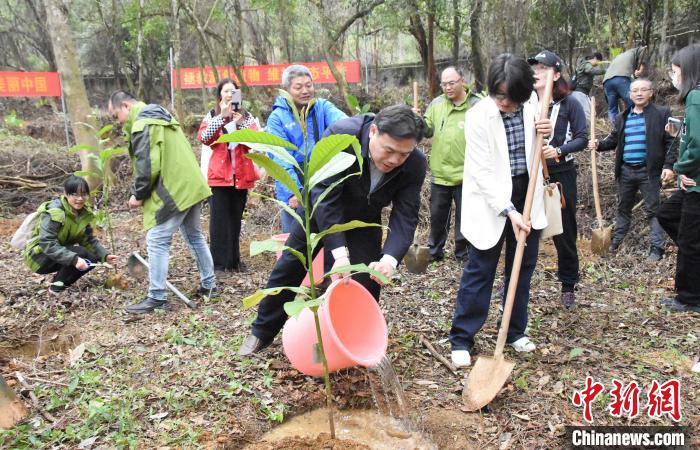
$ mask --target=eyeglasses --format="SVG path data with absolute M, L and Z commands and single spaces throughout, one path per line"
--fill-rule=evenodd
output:
M 634 89 L 630 89 L 630 93 L 642 93 L 650 91 L 652 91 L 652 89 L 650 88 L 638 88 Z
M 444 82 L 440 83 L 441 88 L 449 88 L 453 87 L 457 85 L 461 82 L 461 78 L 459 79 L 454 81 Z
M 501 102 L 508 100 L 507 94 L 501 93 L 496 93 L 492 96 L 498 101 L 502 101 Z
M 89 194 L 83 193 L 73 193 L 69 194 L 66 194 L 70 197 L 78 199 L 85 199 L 89 198 Z

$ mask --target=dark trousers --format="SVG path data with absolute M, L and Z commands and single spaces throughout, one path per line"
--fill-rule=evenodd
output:
M 636 192 L 640 191 L 643 197 L 647 220 L 650 227 L 650 243 L 652 247 L 664 248 L 666 241 L 664 231 L 657 218 L 660 201 L 660 177 L 649 176 L 646 165 L 638 167 L 622 164 L 618 184 L 618 205 L 613 242 L 621 243 L 630 228 L 632 210 L 634 206 Z
M 658 214 L 658 219 L 661 225 L 678 247 L 675 280 L 675 286 L 678 301 L 691 305 L 700 306 L 700 192 L 687 192 L 682 190 L 675 193 L 661 205 Z
M 283 327 L 288 317 L 284 309 L 284 303 L 293 300 L 296 294 L 288 290 L 284 290 L 278 294 L 266 296 L 259 304 L 257 317 L 252 325 L 252 334 L 264 341 L 272 340 Z M 346 231 L 345 235 L 351 264 L 363 263 L 367 264 L 380 259 L 382 233 L 380 228 L 362 228 L 354 230 Z M 306 274 L 301 262 L 289 252 L 284 252 L 276 263 L 265 288 L 272 288 L 286 286 L 299 286 Z M 285 244 L 306 254 L 306 243 L 305 236 L 298 222 L 294 221 L 290 231 L 290 235 Z M 378 301 L 380 293 L 380 286 L 365 273 L 353 275 L 353 279 L 363 285 Z M 330 252 L 326 252 L 324 256 L 327 266 Z M 318 246 L 314 253 L 314 258 L 319 250 Z M 318 232 L 316 228 L 312 228 L 312 232 Z
M 462 185 L 452 186 L 446 186 L 432 183 L 430 195 L 430 232 L 428 244 L 431 257 L 434 259 L 442 259 L 444 256 L 444 248 L 450 228 L 450 219 L 453 202 L 455 206 L 455 227 L 454 231 L 455 251 L 454 249 L 455 257 L 459 260 L 463 260 L 467 257 L 468 251 L 468 242 L 460 231 Z
M 212 193 L 210 200 L 210 248 L 215 270 L 234 270 L 239 268 L 240 260 L 240 244 L 241 222 L 247 199 L 247 189 L 240 190 L 233 187 L 211 187 Z
M 476 333 L 481 329 L 487 318 L 496 271 L 504 240 L 506 245 L 505 282 L 506 290 L 509 283 L 517 242 L 510 222 L 507 218 L 502 235 L 495 246 L 486 250 L 480 250 L 471 245 L 468 260 L 464 268 L 456 301 L 456 307 L 449 336 L 452 350 L 472 350 Z M 527 326 L 530 283 L 537 261 L 540 231 L 533 229 L 527 239 L 506 342 L 511 343 L 523 337 Z M 511 200 L 519 212 L 523 210 L 528 181 L 528 175 L 513 177 L 513 191 Z
M 41 264 L 36 273 L 41 274 L 47 274 L 56 272 L 52 282 L 54 283 L 59 282 L 63 283 L 63 286 L 52 286 L 53 291 L 60 291 L 75 283 L 77 280 L 93 269 L 90 267 L 84 271 L 79 270 L 72 265 L 61 265 L 44 254 L 40 254 L 34 259 Z M 75 253 L 80 257 L 88 260 L 92 262 L 99 262 L 98 257 L 82 246 L 76 245 L 65 247 Z
M 566 207 L 562 209 L 562 217 L 563 233 L 552 238 L 557 251 L 558 263 L 558 278 L 562 285 L 562 290 L 572 292 L 575 285 L 579 280 L 579 260 L 576 246 L 577 236 L 576 208 L 577 202 L 577 177 L 576 168 L 572 167 L 571 169 L 556 173 L 550 173 L 550 181 L 561 184 L 566 204 Z

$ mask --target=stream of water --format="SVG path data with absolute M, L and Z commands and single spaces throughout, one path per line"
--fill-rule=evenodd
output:
M 437 446 L 422 434 L 420 417 L 417 412 L 410 408 L 400 382 L 390 361 L 386 357 L 376 366 L 368 369 L 368 374 L 370 386 L 377 410 L 336 410 L 334 414 L 336 431 L 336 438 L 347 439 L 364 444 L 375 450 L 437 450 Z M 295 417 L 265 434 L 262 439 L 271 442 L 294 436 L 313 438 L 321 433 L 328 433 L 329 428 L 327 410 L 322 408 Z

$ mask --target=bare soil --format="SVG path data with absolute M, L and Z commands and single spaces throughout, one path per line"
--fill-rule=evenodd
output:
M 218 280 L 224 295 L 219 301 L 200 300 L 194 311 L 177 302 L 171 311 L 134 319 L 123 312 L 123 307 L 144 297 L 146 282 L 130 278 L 129 290 L 108 290 L 101 286 L 110 271 L 100 267 L 54 301 L 44 293 L 50 278 L 30 273 L 7 241 L 16 227 L 35 206 L 59 192 L 63 176 L 76 168 L 77 160 L 58 151 L 40 151 L 36 143 L 3 134 L 0 139 L 0 166 L 27 167 L 53 168 L 44 190 L 22 192 L 11 186 L 0 186 L 0 274 L 0 372 L 31 410 L 29 417 L 14 429 L 0 433 L 0 448 L 79 447 L 186 448 L 365 448 L 360 445 L 334 441 L 323 435 L 311 441 L 291 440 L 271 446 L 258 440 L 280 420 L 324 405 L 321 381 L 304 376 L 289 365 L 278 340 L 258 357 L 240 358 L 235 354 L 248 330 L 255 312 L 242 309 L 240 299 L 264 285 L 273 263 L 272 255 L 245 259 L 250 271 Z M 558 448 L 564 445 L 564 426 L 583 424 L 582 410 L 571 403 L 572 392 L 583 389 L 587 375 L 604 384 L 607 391 L 593 405 L 594 425 L 675 425 L 671 418 L 651 419 L 644 409 L 649 384 L 677 378 L 681 384 L 682 425 L 690 427 L 691 445 L 700 445 L 700 376 L 689 372 L 700 347 L 700 315 L 670 312 L 659 306 L 659 298 L 672 292 L 676 249 L 669 243 L 665 258 L 656 264 L 646 260 L 648 234 L 642 207 L 634 211 L 633 228 L 616 257 L 599 258 L 589 252 L 590 229 L 595 226 L 587 154 L 579 157 L 579 216 L 581 273 L 576 309 L 567 312 L 560 306 L 555 251 L 550 242 L 543 242 L 531 292 L 529 334 L 539 349 L 528 355 L 505 352 L 517 365 L 507 384 L 487 409 L 479 413 L 462 412 L 461 393 L 468 369 L 453 374 L 430 354 L 419 341 L 421 335 L 449 359 L 448 335 L 462 267 L 447 256 L 444 262 L 430 265 L 425 274 L 415 275 L 400 269 L 392 285 L 383 290 L 381 304 L 390 329 L 389 355 L 412 405 L 423 419 L 424 430 L 441 449 L 472 448 Z M 146 254 L 140 216 L 122 207 L 129 176 L 127 163 L 119 171 L 123 198 L 113 203 L 117 252 L 123 257 L 121 271 L 130 251 Z M 357 368 L 333 374 L 334 398 L 338 408 L 373 408 L 367 373 Z M 613 379 L 640 383 L 642 413 L 634 419 L 614 418 L 607 411 Z M 250 241 L 274 235 L 279 226 L 276 209 L 252 197 L 245 216 L 243 249 Z M 171 251 L 170 281 L 186 293 L 195 290 L 199 282 L 194 262 L 179 236 Z M 608 224 L 614 216 L 615 190 L 612 180 L 612 153 L 601 157 L 603 207 Z M 488 320 L 478 336 L 477 349 L 481 355 L 494 351 L 498 310 L 495 300 Z M 427 242 L 427 183 L 416 242 Z M 18 371 L 30 382 L 40 403 L 34 405 L 15 380 Z M 83 342 L 87 350 L 72 362 L 70 352 Z M 269 180 L 259 189 L 271 191 Z

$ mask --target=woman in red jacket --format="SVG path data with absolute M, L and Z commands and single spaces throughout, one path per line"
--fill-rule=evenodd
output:
M 212 192 L 210 200 L 210 247 L 216 271 L 244 272 L 244 266 L 241 261 L 239 244 L 242 218 L 247 198 L 247 190 L 253 187 L 258 177 L 253 162 L 243 156 L 250 150 L 247 146 L 236 143 L 214 143 L 223 134 L 246 128 L 255 130 L 259 129 L 257 120 L 248 112 L 243 109 L 239 96 L 235 96 L 237 102 L 232 101 L 238 88 L 237 84 L 227 77 L 217 84 L 217 106 L 207 114 L 200 126 L 197 140 L 213 149 L 208 166 L 207 180 Z

